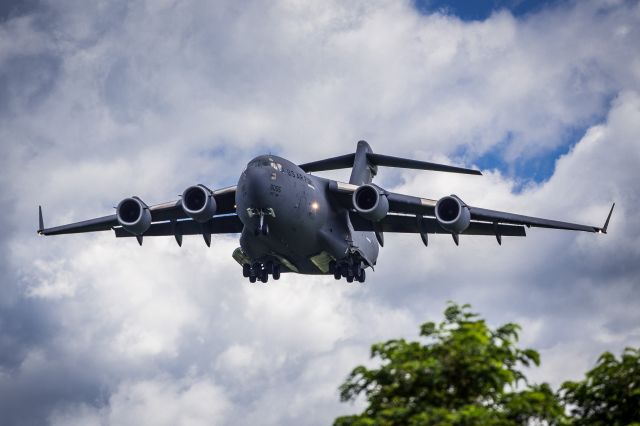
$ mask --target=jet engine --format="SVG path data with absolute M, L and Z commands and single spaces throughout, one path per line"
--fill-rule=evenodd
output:
M 442 197 L 436 204 L 435 211 L 436 219 L 442 228 L 453 233 L 458 234 L 467 229 L 470 224 L 470 212 L 468 207 L 461 199 L 454 195 Z
M 217 205 L 215 199 L 211 190 L 202 184 L 189 187 L 183 192 L 182 199 L 182 207 L 186 214 L 195 221 L 201 223 L 205 223 L 213 217 L 217 209 Z
M 387 214 L 389 210 L 389 203 L 386 195 L 380 193 L 380 190 L 374 186 L 369 184 L 365 184 L 357 188 L 353 193 L 352 202 L 355 209 L 363 218 L 376 222 L 384 218 Z
M 124 198 L 117 206 L 116 214 L 119 224 L 127 231 L 135 235 L 141 235 L 149 229 L 152 221 L 151 214 L 147 205 L 138 197 Z

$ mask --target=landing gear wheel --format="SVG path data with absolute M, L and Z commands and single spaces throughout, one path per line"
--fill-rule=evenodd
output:
M 266 283 L 268 282 L 268 274 L 266 270 L 262 270 L 260 278 L 261 282 Z
M 243 264 L 242 269 L 243 267 L 243 276 L 246 278 L 250 276 L 251 269 L 249 264 Z
M 354 266 L 351 266 L 347 267 L 347 280 L 349 283 L 353 282 L 357 272 L 357 268 L 354 272 L 355 267 Z
M 261 266 L 259 263 L 255 263 L 250 266 L 249 267 L 249 279 L 251 283 L 255 283 L 259 278 L 261 273 Z
M 263 224 L 260 231 L 261 231 L 262 235 L 267 236 L 269 233 L 269 227 L 267 223 L 263 223 Z
M 335 270 L 333 274 L 335 279 L 338 280 L 339 280 L 343 277 L 342 276 L 339 270 Z
M 366 278 L 366 271 L 363 269 L 361 269 L 360 273 L 357 278 L 357 279 L 360 283 L 364 283 Z
M 278 264 L 274 264 L 273 266 L 273 270 L 272 275 L 274 280 L 279 280 L 281 271 L 280 270 L 280 265 Z
M 340 269 L 341 276 L 346 278 L 348 275 L 348 270 L 349 270 L 347 265 L 342 265 Z

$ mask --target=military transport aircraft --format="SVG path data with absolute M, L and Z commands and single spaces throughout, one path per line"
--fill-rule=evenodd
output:
M 184 235 L 200 234 L 210 247 L 212 234 L 240 233 L 240 247 L 233 252 L 233 257 L 242 267 L 244 276 L 251 281 L 267 282 L 269 275 L 278 280 L 282 271 L 304 274 L 333 274 L 336 279 L 365 282 L 365 268 L 376 266 L 380 246 L 384 246 L 384 232 L 412 233 L 419 234 L 424 245 L 428 245 L 428 234 L 450 234 L 457 246 L 461 235 L 477 235 L 494 236 L 501 245 L 503 236 L 525 236 L 525 226 L 605 233 L 613 210 L 612 206 L 603 227 L 590 226 L 531 217 L 470 206 L 455 194 L 434 200 L 390 192 L 372 183 L 379 166 L 394 167 L 480 175 L 480 171 L 415 160 L 375 154 L 367 142 L 359 141 L 355 153 L 299 165 L 274 155 L 262 155 L 251 160 L 241 175 L 236 186 L 213 190 L 202 184 L 187 187 L 180 200 L 149 206 L 137 197 L 126 198 L 117 205 L 115 214 L 52 228 L 44 228 L 41 208 L 39 208 L 39 235 L 52 235 L 114 230 L 116 237 L 135 237 L 140 245 L 147 236 L 173 236 L 180 247 Z M 349 183 L 322 178 L 309 173 L 352 167 Z

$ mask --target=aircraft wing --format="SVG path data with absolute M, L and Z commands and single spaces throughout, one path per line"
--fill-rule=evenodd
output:
M 353 208 L 351 197 L 358 187 L 354 185 L 333 181 L 329 185 L 329 189 L 338 201 L 344 207 L 350 210 L 351 221 L 355 231 L 374 231 L 379 234 L 383 232 L 412 233 L 418 233 L 424 235 L 431 233 L 451 234 L 451 231 L 442 228 L 435 217 L 435 208 L 437 200 L 428 199 L 395 193 L 380 189 L 385 195 L 389 202 L 389 214 L 378 222 L 372 222 L 360 216 Z M 603 227 L 586 225 L 521 215 L 475 207 L 466 205 L 470 213 L 470 225 L 461 234 L 480 235 L 495 235 L 500 242 L 500 236 L 526 236 L 524 227 L 536 227 L 591 232 L 606 233 L 609 222 L 615 203 L 611 209 Z
M 141 236 L 151 236 L 174 235 L 181 244 L 181 235 L 204 234 L 207 241 L 206 234 L 225 233 L 237 233 L 242 231 L 242 224 L 235 213 L 235 186 L 213 191 L 217 206 L 216 215 L 207 222 L 201 224 L 190 219 L 184 211 L 180 200 L 163 203 L 149 206 L 152 223 L 148 230 L 144 232 Z M 132 237 L 137 236 L 130 233 L 120 226 L 115 214 L 45 229 L 42 216 L 42 209 L 39 208 L 39 225 L 38 234 L 43 235 L 56 235 L 114 230 L 117 237 Z
M 603 227 L 593 226 L 547 219 L 497 211 L 474 207 L 469 206 L 472 220 L 485 221 L 485 222 L 502 223 L 521 225 L 529 227 L 536 227 L 556 229 L 580 231 L 600 233 L 606 233 L 609 221 L 615 204 L 613 204 Z

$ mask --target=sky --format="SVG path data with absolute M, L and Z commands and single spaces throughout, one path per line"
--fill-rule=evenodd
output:
M 538 12 L 542 9 L 551 6 L 562 3 L 561 1 L 555 0 L 477 0 L 473 1 L 455 0 L 414 0 L 413 4 L 416 9 L 424 14 L 428 14 L 436 12 L 443 14 L 454 16 L 464 21 L 479 21 L 486 20 L 493 13 L 504 10 L 508 12 L 515 17 L 519 17 Z
M 526 372 L 532 382 L 547 382 L 556 387 L 564 380 L 581 378 L 605 349 L 619 354 L 625 346 L 640 346 L 640 171 L 640 4 L 636 1 L 493 1 L 470 9 L 461 2 L 392 0 L 304 1 L 127 1 L 38 0 L 0 3 L 0 280 L 0 425 L 320 425 L 363 408 L 363 402 L 339 403 L 338 387 L 357 364 L 375 365 L 368 352 L 372 343 L 398 337 L 417 338 L 420 323 L 439 320 L 448 300 L 470 304 L 493 326 L 515 321 L 522 326 L 521 345 L 539 350 L 543 364 Z M 48 226 L 105 215 L 123 198 L 136 194 L 150 204 L 173 200 L 188 186 L 201 182 L 214 189 L 235 184 L 243 167 L 255 154 L 274 153 L 300 163 L 353 152 L 358 140 L 367 139 L 375 152 L 483 169 L 483 177 L 384 169 L 375 181 L 389 190 L 433 198 L 455 193 L 471 205 L 601 226 L 613 201 L 617 202 L 607 236 L 529 228 L 527 238 L 505 238 L 499 247 L 494 238 L 462 237 L 458 248 L 448 236 L 434 236 L 426 249 L 416 235 L 387 235 L 375 272 L 368 273 L 366 284 L 349 284 L 326 277 L 288 275 L 266 285 L 249 284 L 230 255 L 238 245 L 237 235 L 216 236 L 208 249 L 200 237 L 186 237 L 180 249 L 172 238 L 146 238 L 143 247 L 107 233 L 42 238 L 36 235 L 38 204 Z M 348 180 L 347 170 L 325 175 Z

